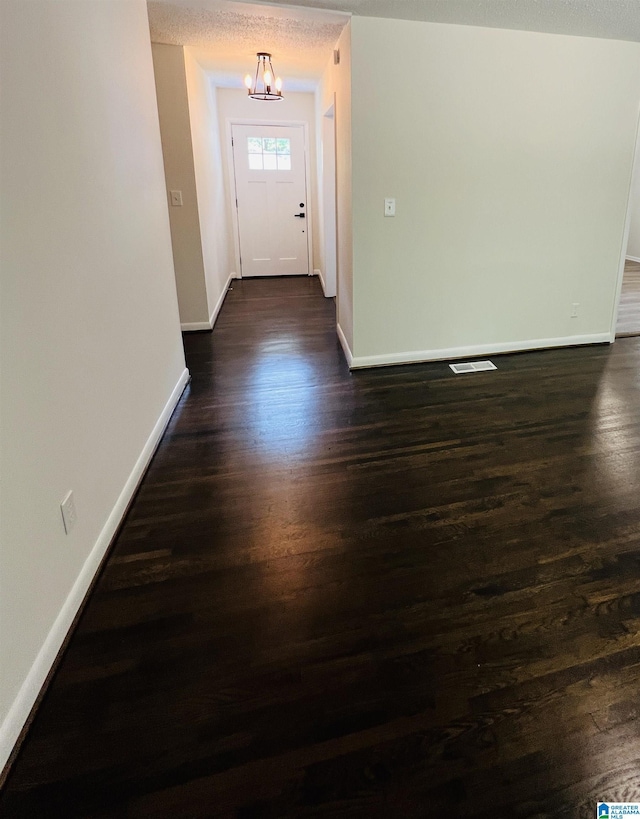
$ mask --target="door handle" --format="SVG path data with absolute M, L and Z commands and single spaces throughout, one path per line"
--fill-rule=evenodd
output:
M 296 214 L 293 215 L 297 218 L 306 218 L 305 213 L 303 212 Z

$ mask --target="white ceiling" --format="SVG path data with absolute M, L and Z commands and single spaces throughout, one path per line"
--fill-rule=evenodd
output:
M 272 52 L 275 71 L 283 78 L 285 91 L 309 91 L 313 89 L 332 55 L 334 46 L 349 15 L 298 8 L 294 9 L 221 0 L 149 0 L 148 6 L 152 42 L 191 46 L 199 62 L 214 78 L 216 84 L 225 87 L 241 87 L 244 75 L 255 71 L 257 51 Z
M 149 0 L 148 5 L 152 41 L 194 47 L 199 61 L 214 77 L 218 85 L 241 88 L 243 74 L 254 70 L 256 51 L 272 52 L 275 69 L 289 90 L 311 90 L 325 67 L 348 15 L 395 18 L 627 40 L 640 41 L 640 0 L 282 0 L 276 5 L 259 0 L 234 2 L 228 0 Z
M 313 7 L 341 11 L 360 16 L 382 17 L 543 32 L 623 40 L 640 41 L 640 0 L 278 0 L 284 6 Z

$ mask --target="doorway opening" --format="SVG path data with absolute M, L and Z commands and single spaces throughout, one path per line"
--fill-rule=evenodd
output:
M 627 220 L 628 224 L 628 235 L 621 283 L 619 283 L 619 297 L 615 330 L 616 338 L 632 336 L 640 336 L 640 136 L 637 142 L 628 208 Z
M 640 259 L 626 257 L 625 263 L 615 333 L 617 338 L 640 335 Z
M 325 269 L 321 279 L 325 297 L 335 297 L 337 293 L 337 210 L 336 187 L 336 145 L 335 122 L 335 94 L 334 101 L 324 115 L 322 122 L 322 189 Z

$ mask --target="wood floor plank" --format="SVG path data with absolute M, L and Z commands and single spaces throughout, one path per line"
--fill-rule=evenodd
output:
M 349 373 L 336 337 L 334 302 L 323 298 L 317 279 L 307 278 L 234 281 L 213 333 L 184 336 L 191 381 L 167 429 L 0 798 L 1 817 L 36 817 L 368 817 L 592 817 L 597 800 L 640 800 L 640 340 L 626 337 L 611 345 L 497 356 L 498 371 L 455 377 L 444 362 Z

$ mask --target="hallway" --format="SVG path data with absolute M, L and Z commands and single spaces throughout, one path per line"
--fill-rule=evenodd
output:
M 186 335 L 185 344 L 192 379 L 170 423 L 0 799 L 2 817 L 329 817 L 591 817 L 598 799 L 640 800 L 640 733 L 638 703 L 640 676 L 640 469 L 640 338 L 606 345 L 494 357 L 498 371 L 455 377 L 445 362 L 349 372 L 335 334 L 334 302 L 323 298 L 317 277 L 234 281 L 213 332 Z

